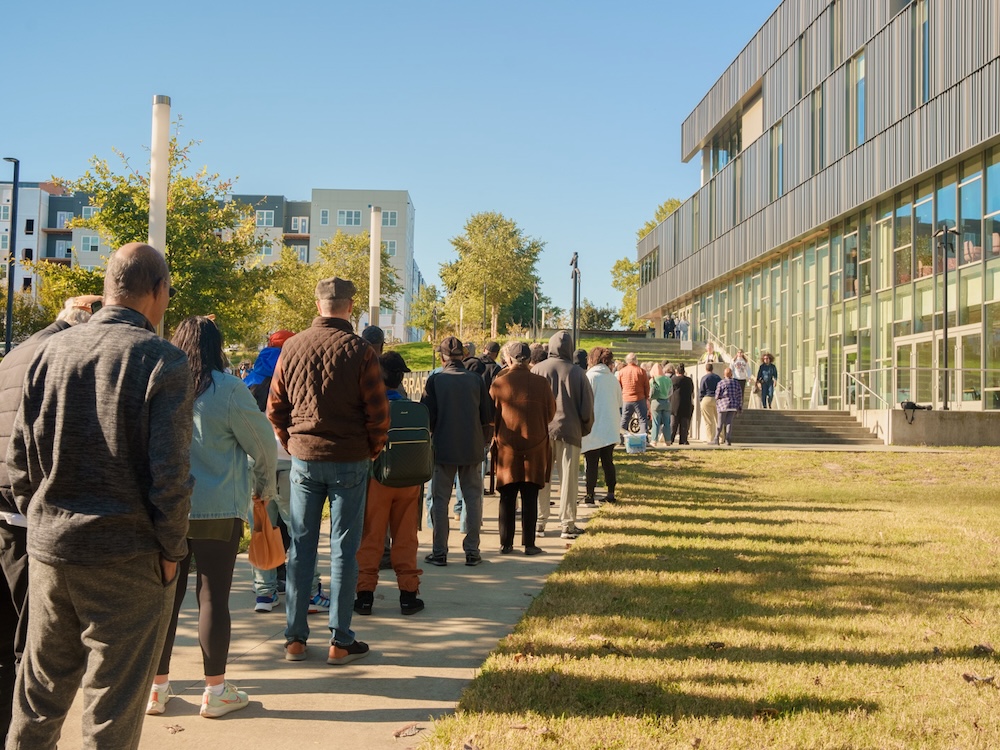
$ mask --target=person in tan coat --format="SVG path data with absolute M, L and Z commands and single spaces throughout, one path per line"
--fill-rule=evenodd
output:
M 544 378 L 530 371 L 530 348 L 525 343 L 511 342 L 503 351 L 508 365 L 493 381 L 490 391 L 495 406 L 496 480 L 500 495 L 499 508 L 499 529 L 502 555 L 513 553 L 517 494 L 521 495 L 522 544 L 526 555 L 536 555 L 542 551 L 535 543 L 538 492 L 551 478 L 552 455 L 548 427 L 555 415 L 556 406 L 550 383 Z

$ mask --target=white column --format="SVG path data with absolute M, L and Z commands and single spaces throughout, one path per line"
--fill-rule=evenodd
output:
M 381 242 L 382 208 L 375 206 L 368 206 L 371 210 L 370 237 L 369 301 L 369 324 L 378 326 L 380 321 L 380 282 L 381 260 Z
M 153 99 L 150 173 L 149 220 L 148 243 L 162 254 L 165 254 L 168 183 L 169 179 L 169 134 L 171 101 L 169 96 L 155 95 Z

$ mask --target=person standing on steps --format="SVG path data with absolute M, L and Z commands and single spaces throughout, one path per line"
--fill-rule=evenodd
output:
M 743 349 L 739 349 L 731 364 L 733 376 L 737 383 L 743 390 L 743 400 L 745 401 L 747 395 L 746 390 L 746 386 L 752 375 L 751 367 L 747 359 Z
M 773 356 L 769 353 L 763 353 L 761 360 L 761 364 L 758 369 L 756 382 L 760 389 L 762 408 L 768 409 L 772 407 L 775 386 L 777 379 L 777 371 L 776 367 L 773 363 Z

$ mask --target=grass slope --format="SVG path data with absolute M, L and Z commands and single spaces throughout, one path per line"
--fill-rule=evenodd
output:
M 760 452 L 753 451 L 659 452 L 636 456 L 617 455 L 620 505 L 604 507 L 549 580 L 512 635 L 503 640 L 463 695 L 456 715 L 442 720 L 423 747 L 534 748 L 986 748 L 1000 745 L 1000 689 L 992 683 L 974 681 L 1000 672 L 998 658 L 978 645 L 1000 645 L 997 615 L 1000 610 L 1000 526 L 994 477 L 1000 450 L 984 449 L 932 454 Z

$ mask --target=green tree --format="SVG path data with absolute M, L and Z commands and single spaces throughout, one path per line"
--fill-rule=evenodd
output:
M 443 330 L 444 316 L 444 306 L 436 286 L 430 285 L 421 288 L 418 294 L 411 302 L 407 324 L 411 327 L 424 330 L 427 335 L 431 334 L 435 326 L 435 315 L 438 322 L 438 331 Z
M 30 336 L 53 322 L 58 311 L 50 315 L 49 311 L 43 307 L 32 297 L 31 293 L 15 291 L 14 295 L 12 321 L 12 344 L 17 344 L 22 342 Z M 0 309 L 6 312 L 7 295 L 6 282 L 5 278 L 0 293 Z M 0 356 L 4 350 L 0 346 Z
M 490 337 L 497 337 L 499 312 L 526 290 L 530 290 L 536 278 L 535 265 L 544 246 L 543 242 L 526 236 L 514 221 L 497 212 L 481 212 L 470 217 L 464 227 L 464 233 L 452 239 L 451 243 L 458 254 L 458 259 L 440 266 L 440 276 L 449 292 L 449 305 L 453 310 L 456 305 L 463 307 L 465 319 L 481 320 L 484 292 L 488 309 Z
M 320 277 L 318 268 L 300 260 L 298 251 L 286 246 L 280 251 L 279 258 L 270 266 L 271 276 L 262 317 L 263 328 L 268 333 L 283 329 L 297 332 L 309 327 L 317 312 L 315 304 L 315 286 Z
M 214 314 L 229 343 L 257 343 L 262 335 L 260 316 L 270 272 L 259 264 L 259 254 L 266 240 L 257 236 L 252 208 L 226 200 L 234 184 L 204 170 L 190 171 L 190 160 L 194 141 L 180 147 L 175 136 L 170 143 L 166 246 L 164 250 L 177 296 L 173 299 L 164 319 L 165 334 L 171 331 L 182 319 L 195 314 Z M 123 164 L 123 173 L 115 173 L 105 160 L 92 157 L 90 169 L 79 179 L 61 182 L 72 191 L 87 194 L 98 211 L 89 219 L 76 218 L 71 225 L 95 229 L 112 247 L 148 239 L 149 176 L 132 168 L 127 157 L 116 151 Z
M 316 249 L 317 261 L 305 267 L 311 272 L 307 289 L 310 298 L 309 309 L 309 321 L 315 314 L 314 290 L 316 282 L 320 279 L 336 276 L 353 281 L 356 289 L 352 318 L 356 327 L 361 316 L 368 312 L 370 241 L 369 231 L 358 234 L 346 234 L 338 230 L 335 236 L 322 242 Z M 384 243 L 381 249 L 380 302 L 383 307 L 391 307 L 403 290 L 399 282 Z
M 506 320 L 508 325 L 515 325 L 530 331 L 532 326 L 532 317 L 534 308 L 535 322 L 541 328 L 541 309 L 552 310 L 552 300 L 542 292 L 538 291 L 538 298 L 533 309 L 533 287 L 529 288 L 517 296 L 503 311 L 501 317 Z
M 647 220 L 641 228 L 637 230 L 637 239 L 640 240 L 653 230 L 660 223 L 680 207 L 682 203 L 679 199 L 673 198 L 669 198 L 656 209 L 653 219 Z
M 37 297 L 40 305 L 51 322 L 64 307 L 66 299 L 80 295 L 103 294 L 104 273 L 100 270 L 88 270 L 78 265 L 70 266 L 54 263 L 44 260 L 38 260 L 27 265 L 39 280 Z
M 612 286 L 623 295 L 621 307 L 618 316 L 621 323 L 625 328 L 633 330 L 644 330 L 647 326 L 646 322 L 637 318 L 637 294 L 640 280 L 638 263 L 626 257 L 616 261 L 612 269 Z
M 618 318 L 618 311 L 612 306 L 599 307 L 586 298 L 584 298 L 578 309 L 578 321 L 580 329 L 593 330 L 609 330 L 613 328 Z

